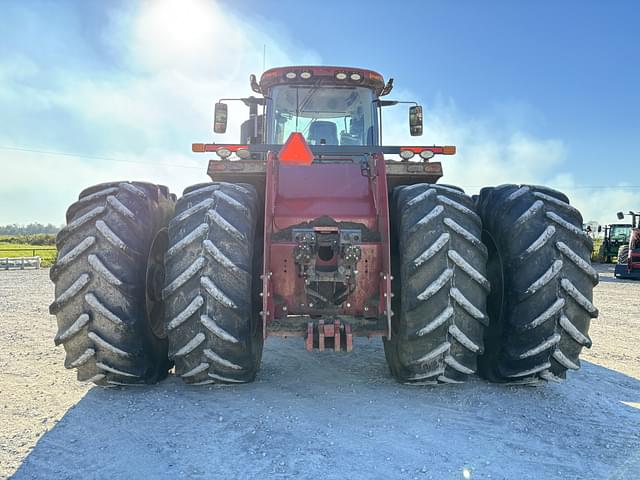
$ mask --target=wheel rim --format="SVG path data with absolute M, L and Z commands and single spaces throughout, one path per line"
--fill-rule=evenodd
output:
M 164 284 L 165 276 L 164 255 L 169 245 L 168 232 L 165 227 L 157 233 L 153 241 L 147 262 L 145 294 L 146 300 L 147 321 L 154 336 L 159 339 L 163 339 L 168 338 L 164 324 L 164 303 L 162 297 L 162 291 Z

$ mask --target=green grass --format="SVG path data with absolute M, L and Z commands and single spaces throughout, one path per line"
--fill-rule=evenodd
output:
M 54 246 L 55 242 L 56 234 L 22 234 L 20 235 L 0 235 L 0 243 L 27 244 L 39 246 Z
M 0 258 L 5 257 L 23 257 L 36 255 L 41 257 L 41 266 L 46 267 L 50 267 L 55 260 L 57 253 L 55 246 L 43 245 L 36 245 L 28 243 L 10 243 L 0 238 Z

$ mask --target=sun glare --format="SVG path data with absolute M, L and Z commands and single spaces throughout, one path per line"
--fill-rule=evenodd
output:
M 143 6 L 139 16 L 138 27 L 138 34 L 148 46 L 152 46 L 159 53 L 189 55 L 203 48 L 214 33 L 219 15 L 214 4 L 200 0 L 161 0 L 148 3 Z

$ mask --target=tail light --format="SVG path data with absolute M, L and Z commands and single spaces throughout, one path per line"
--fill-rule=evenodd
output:
M 399 155 L 400 155 L 401 158 L 405 160 L 408 160 L 414 157 L 415 153 L 414 151 L 407 149 L 405 150 L 401 150 Z
M 412 146 L 410 147 L 400 147 L 399 156 L 404 160 L 408 160 L 412 158 L 417 154 L 425 161 L 429 160 L 437 154 L 452 155 L 456 153 L 456 146 L 448 146 L 438 147 L 434 146 L 430 147 L 418 146 Z
M 252 156 L 247 145 L 223 145 L 215 144 L 193 143 L 192 146 L 192 151 L 197 153 L 206 152 L 215 152 L 222 160 L 229 158 L 234 152 L 236 156 L 241 159 L 248 159 Z
M 230 154 L 232 153 L 230 149 L 223 147 L 221 147 L 216 150 L 216 154 L 222 159 L 225 159 L 232 155 Z
M 239 158 L 244 160 L 250 158 L 251 154 L 249 150 L 246 148 L 240 148 L 235 152 L 238 157 Z
M 452 155 L 456 154 L 456 147 L 454 146 L 445 146 L 443 147 L 442 148 L 442 152 L 440 153 L 447 155 Z

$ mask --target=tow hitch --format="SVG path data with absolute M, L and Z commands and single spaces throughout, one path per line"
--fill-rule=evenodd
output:
M 325 348 L 332 349 L 337 352 L 341 351 L 351 352 L 353 348 L 353 337 L 349 323 L 343 323 L 339 320 L 326 323 L 321 319 L 316 322 L 312 321 L 308 322 L 307 327 L 307 335 L 305 340 L 305 344 L 307 351 L 311 351 L 315 348 L 324 352 Z

